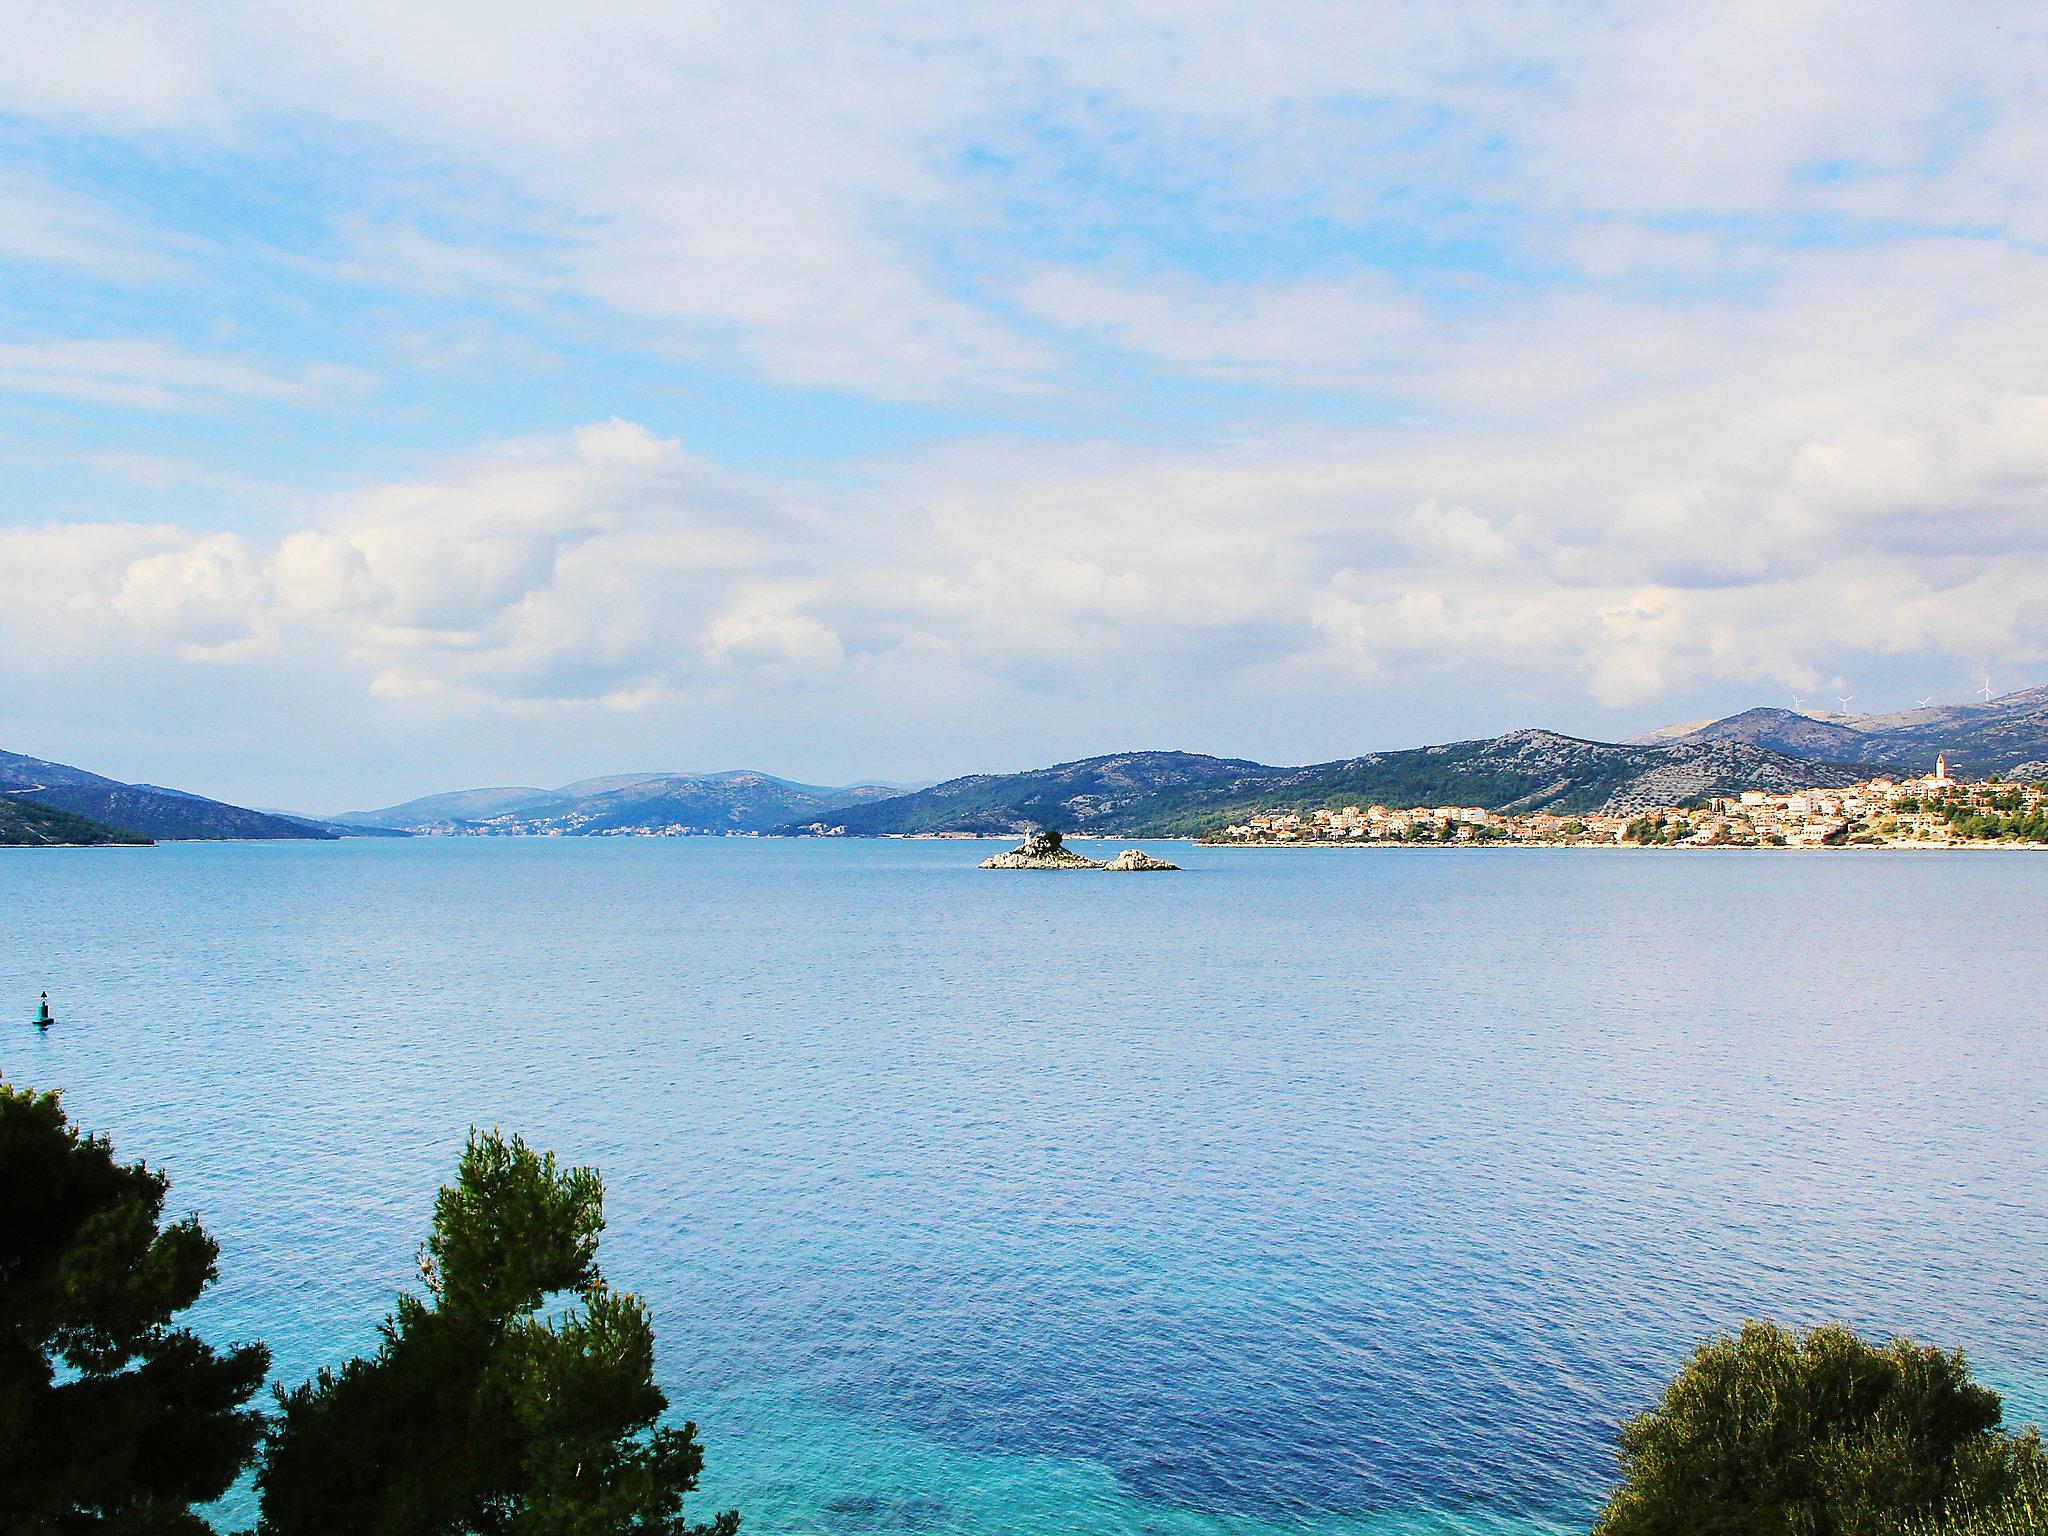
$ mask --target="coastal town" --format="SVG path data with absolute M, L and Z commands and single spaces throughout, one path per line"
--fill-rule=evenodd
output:
M 1710 797 L 1696 804 L 1578 814 L 1497 812 L 1474 806 L 1390 807 L 1382 804 L 1268 810 L 1252 815 L 1205 840 L 1214 843 L 1266 846 L 1355 846 L 1363 844 L 1495 844 L 1585 846 L 1780 847 L 1784 848 L 2017 846 L 2048 844 L 2048 784 L 1994 779 L 1974 782 L 1955 778 L 1944 755 L 1929 774 L 1907 778 L 1880 777 L 1843 787 L 1816 787 L 1781 793 L 1754 791 Z

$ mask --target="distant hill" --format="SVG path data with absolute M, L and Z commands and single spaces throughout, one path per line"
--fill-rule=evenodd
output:
M 65 785 L 110 785 L 119 782 L 90 772 L 67 765 L 11 752 L 0 751 L 0 790 L 5 792 Z
M 1589 741 L 1540 730 L 1523 730 L 1493 738 L 1366 755 L 1342 761 L 1291 768 L 1172 752 L 1144 752 L 1089 759 L 1021 774 L 965 777 L 907 795 L 876 801 L 830 819 L 848 835 L 895 835 L 946 831 L 1006 834 L 1045 824 L 1076 832 L 1139 836 L 1200 835 L 1266 808 L 1381 803 L 1398 806 L 1456 804 L 1513 812 L 1546 810 L 1571 813 L 1683 804 L 1712 794 L 1854 783 L 1859 771 L 1839 764 L 1818 764 L 1742 743 L 1615 744 Z
M 258 807 L 264 814 L 278 817 L 288 822 L 340 839 L 408 838 L 415 834 L 405 830 L 362 823 L 344 823 L 296 813 L 272 807 Z
M 1674 737 L 1657 732 L 1655 740 L 1738 742 L 1807 759 L 1853 763 L 1900 773 L 1926 772 L 1939 754 L 1947 754 L 1952 768 L 1963 775 L 2048 778 L 2048 687 L 2034 687 L 1977 704 L 1931 706 L 1881 715 L 1811 715 L 1778 708 L 1757 708 L 1685 729 Z
M 328 819 L 340 824 L 384 827 L 415 831 L 444 830 L 490 817 L 527 811 L 544 812 L 565 807 L 570 801 L 553 792 L 533 787 L 501 787 L 453 791 L 426 796 L 378 810 L 348 811 Z
M 149 845 L 151 839 L 136 833 L 112 827 L 16 795 L 0 793 L 0 846 L 54 846 Z
M 132 834 L 144 841 L 330 839 L 336 834 L 306 823 L 243 808 L 177 790 L 148 785 L 127 784 L 71 766 L 9 752 L 0 752 L 0 797 L 66 814 Z
M 1233 820 L 1251 810 L 1273 807 L 1381 803 L 1391 805 L 1472 805 L 1503 812 L 1610 813 L 1689 803 L 1709 796 L 1753 789 L 1784 791 L 1814 785 L 1846 785 L 1861 776 L 1848 766 L 1807 761 L 1740 743 L 1617 744 L 1581 739 L 1541 729 L 1524 729 L 1494 738 L 1382 753 L 1283 772 L 1251 796 L 1223 806 L 1192 807 L 1200 821 L 1183 813 L 1174 822 L 1183 831 L 1212 831 L 1217 809 Z
M 9 791 L 10 796 L 58 808 L 161 841 L 332 839 L 336 835 L 306 823 L 266 814 L 196 796 L 129 785 L 113 784 L 102 787 L 85 785 Z
M 880 799 L 829 818 L 850 836 L 945 831 L 1005 834 L 1048 825 L 1072 830 L 1113 829 L 1149 822 L 1165 811 L 1208 791 L 1227 795 L 1284 771 L 1253 762 L 1158 750 L 1097 757 L 1017 774 L 966 776 L 911 793 Z
M 797 822 L 834 815 L 868 801 L 900 794 L 899 787 L 874 785 L 831 787 L 802 784 L 747 769 L 712 773 L 636 773 L 585 780 L 553 790 L 525 787 L 464 790 L 429 796 L 379 810 L 350 812 L 333 819 L 345 825 L 376 825 L 423 833 L 482 835 L 594 835 L 673 832 L 726 833 L 767 832 Z

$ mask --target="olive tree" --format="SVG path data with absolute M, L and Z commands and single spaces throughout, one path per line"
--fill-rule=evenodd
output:
M 1835 1325 L 1796 1334 L 1766 1322 L 1751 1322 L 1734 1337 L 1717 1337 L 1695 1351 L 1654 1409 L 1621 1426 L 1621 1481 L 1594 1527 L 1597 1536 L 1889 1536 L 1906 1522 L 1994 1506 L 2042 1468 L 2041 1446 L 2035 1433 L 2002 1434 L 1999 1395 L 1974 1381 L 1962 1356 L 1900 1339 L 1876 1346 Z

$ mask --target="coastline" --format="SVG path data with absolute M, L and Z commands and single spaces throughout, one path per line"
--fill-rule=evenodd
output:
M 1639 844 L 1602 841 L 1544 842 L 1510 840 L 1422 841 L 1385 840 L 1329 841 L 1264 841 L 1155 838 L 1150 841 L 1188 841 L 1204 847 L 1268 851 L 1324 850 L 1328 851 L 1397 850 L 1423 852 L 1455 850 L 1499 852 L 1586 851 L 1622 853 L 1700 854 L 1704 853 L 1823 854 L 1897 852 L 1939 853 L 1967 851 L 2048 852 L 2048 844 L 1998 840 L 1944 843 L 1912 841 L 1842 844 L 1785 844 L 1729 843 L 1707 844 Z

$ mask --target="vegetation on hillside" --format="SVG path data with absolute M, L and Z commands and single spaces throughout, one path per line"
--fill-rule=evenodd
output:
M 101 784 L 61 784 L 15 793 L 15 799 L 33 796 L 36 803 L 160 840 L 331 840 L 336 834 L 304 822 L 152 786 L 105 783 Z
M 145 835 L 100 823 L 73 813 L 10 794 L 0 793 L 0 846 L 64 846 L 149 845 L 152 840 Z
M 2048 841 L 2048 807 L 2016 788 L 1992 791 L 1975 805 L 1943 803 L 1940 807 L 1954 835 L 1961 838 L 2039 843 Z

